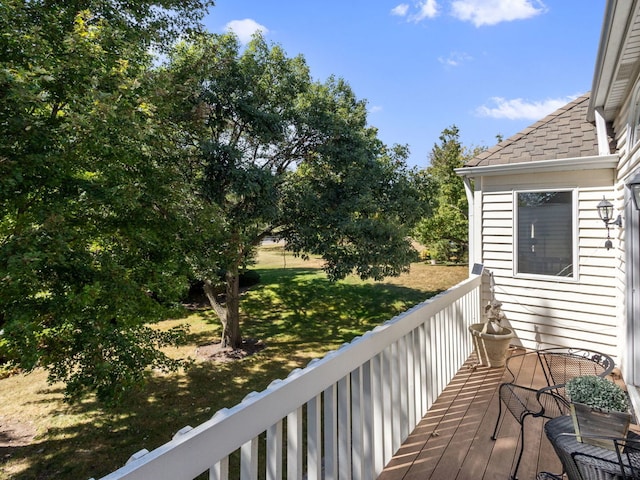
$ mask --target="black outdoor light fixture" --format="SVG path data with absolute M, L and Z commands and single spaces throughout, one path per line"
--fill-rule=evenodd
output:
M 613 205 L 608 201 L 604 197 L 597 206 L 598 213 L 603 222 L 604 222 L 607 229 L 607 239 L 605 243 L 605 248 L 608 250 L 612 248 L 613 244 L 612 244 L 609 232 L 610 225 L 622 226 L 622 220 L 619 214 L 615 220 L 613 218 Z M 638 187 L 640 190 L 640 182 Z
M 627 186 L 628 186 L 631 192 L 636 210 L 640 210 L 640 172 L 635 175 L 627 182 Z

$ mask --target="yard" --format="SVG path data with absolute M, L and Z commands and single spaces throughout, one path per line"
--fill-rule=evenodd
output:
M 45 373 L 39 369 L 27 375 L 16 375 L 0 380 L 0 452 L 2 464 L 0 479 L 97 478 L 122 465 L 130 455 L 144 448 L 150 450 L 168 441 L 175 432 L 187 425 L 195 426 L 209 418 L 219 409 L 235 405 L 249 392 L 263 390 L 273 379 L 285 377 L 292 369 L 305 366 L 311 359 L 322 355 L 436 293 L 454 285 L 468 276 L 467 267 L 414 264 L 409 274 L 378 283 L 350 278 L 332 285 L 324 278 L 318 261 L 303 261 L 285 253 L 276 245 L 261 249 L 256 268 L 261 275 L 262 283 L 245 293 L 242 304 L 244 337 L 258 349 L 255 354 L 233 361 L 224 356 L 208 357 L 218 351 L 215 344 L 220 333 L 219 322 L 206 310 L 197 310 L 180 319 L 162 322 L 161 329 L 187 322 L 190 326 L 190 344 L 168 353 L 177 356 L 194 358 L 194 365 L 186 371 L 170 375 L 150 374 L 147 386 L 127 399 L 126 403 L 114 409 L 105 410 L 91 398 L 73 406 L 63 403 L 61 386 L 47 386 Z

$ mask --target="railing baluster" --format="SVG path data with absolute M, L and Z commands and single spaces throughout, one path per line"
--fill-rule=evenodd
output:
M 384 428 L 385 422 L 384 391 L 385 392 L 382 379 L 382 364 L 383 352 L 373 357 L 370 363 L 372 410 L 371 416 L 372 436 L 372 441 L 371 450 L 373 454 L 373 475 L 375 479 L 382 471 L 386 464 L 385 449 L 385 432 Z
M 374 418 L 373 403 L 373 388 L 371 372 L 371 361 L 364 363 L 361 369 L 362 387 L 362 435 L 363 439 L 362 452 L 362 480 L 372 480 L 375 478 L 374 473 L 374 448 L 376 440 L 373 434 L 373 425 L 371 420 Z
M 317 395 L 307 403 L 307 480 L 322 480 L 322 447 L 321 443 L 322 439 L 321 408 L 321 396 Z
M 407 337 L 405 334 L 398 342 L 398 364 L 400 373 L 398 386 L 401 393 L 401 403 L 398 411 L 401 422 L 400 437 L 399 439 L 401 444 L 406 439 L 409 433 L 408 415 L 409 409 L 409 402 L 408 381 L 409 375 L 408 370 Z
M 218 462 L 212 467 L 210 468 L 209 473 L 209 480 L 228 480 L 229 468 L 229 460 L 228 456 L 222 459 Z
M 360 367 L 351 373 L 351 383 L 350 387 L 351 395 L 351 427 L 352 431 L 351 440 L 351 461 L 352 465 L 351 474 L 353 480 L 363 480 L 363 463 L 364 441 L 363 436 L 364 432 L 363 425 L 364 422 L 362 380 L 362 371 Z
M 351 394 L 350 389 L 350 374 L 338 381 L 338 410 L 337 414 L 338 420 L 338 480 L 351 480 L 351 473 L 352 469 L 351 464 L 352 460 L 351 455 L 351 421 L 350 398 Z
M 258 462 L 258 437 L 255 437 L 241 446 L 241 452 L 240 475 L 240 480 L 257 480 Z
M 418 346 L 420 369 L 419 368 L 420 380 L 420 397 L 421 401 L 420 406 L 420 418 L 422 418 L 426 413 L 428 409 L 428 400 L 427 396 L 428 386 L 427 361 L 427 357 L 426 328 L 426 324 L 422 323 L 417 329 L 418 335 Z
M 394 432 L 394 410 L 393 412 L 394 391 L 393 386 L 394 382 L 393 373 L 393 346 L 388 346 L 381 354 L 381 377 L 383 409 L 383 422 L 384 434 L 383 438 L 384 444 L 384 461 L 385 465 L 391 459 L 394 452 L 393 444 Z
M 391 360 L 389 374 L 392 382 L 391 387 L 392 428 L 392 452 L 397 451 L 401 444 L 401 436 L 402 418 L 401 411 L 402 407 L 401 402 L 401 387 L 400 382 L 401 374 L 399 366 L 399 349 L 398 342 L 395 342 L 391 348 Z
M 416 398 L 415 391 L 417 383 L 415 376 L 415 357 L 414 330 L 406 336 L 405 346 L 406 345 L 407 356 L 406 360 L 407 366 L 407 425 L 408 428 L 407 435 L 412 431 L 414 426 L 417 424 L 416 417 Z
M 302 408 L 301 406 L 287 416 L 287 480 L 302 480 L 302 471 L 303 467 L 302 458 L 303 458 L 302 451 L 303 443 L 302 441 L 303 435 Z
M 282 480 L 283 445 L 283 428 L 282 421 L 279 421 L 268 428 L 267 432 L 266 451 L 266 474 L 265 476 L 266 480 Z
M 337 384 L 333 384 L 324 391 L 324 456 L 325 480 L 338 480 L 338 418 L 337 413 L 338 409 L 337 392 Z

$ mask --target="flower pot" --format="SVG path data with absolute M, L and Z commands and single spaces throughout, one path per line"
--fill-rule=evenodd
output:
M 503 327 L 503 333 L 484 333 L 485 322 L 469 325 L 469 330 L 472 335 L 475 349 L 480 365 L 492 367 L 500 367 L 504 366 L 506 360 L 506 356 L 511 340 L 515 335 L 511 328 Z
M 591 436 L 599 436 L 624 438 L 627 434 L 630 422 L 630 412 L 606 412 L 596 409 L 584 404 L 575 402 L 570 404 L 570 408 L 577 440 L 581 442 L 599 446 L 604 448 L 611 449 L 615 448 L 611 440 L 593 438 L 588 438 Z

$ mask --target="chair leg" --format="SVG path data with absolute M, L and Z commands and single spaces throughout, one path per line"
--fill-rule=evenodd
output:
M 520 424 L 521 426 L 520 444 L 520 448 L 515 467 L 511 476 L 511 480 L 517 480 L 517 474 L 522 457 L 524 449 L 524 422 L 526 418 L 526 415 L 522 417 Z
M 496 422 L 493 433 L 491 437 L 491 439 L 495 441 L 497 438 L 497 433 L 499 424 L 502 414 L 502 402 L 499 398 L 498 402 L 499 404 L 499 411 L 497 417 Z

